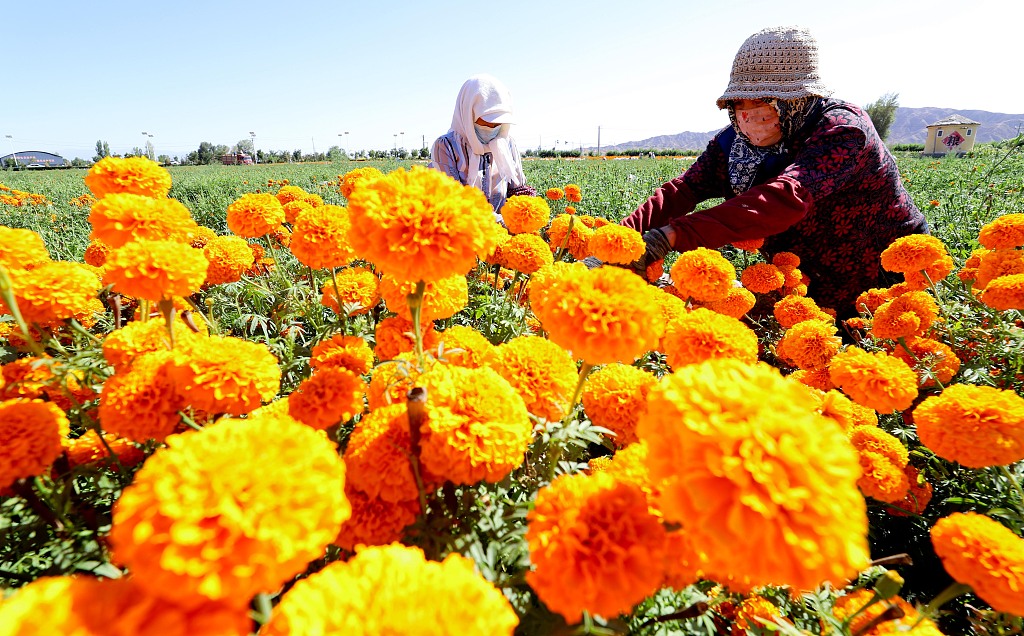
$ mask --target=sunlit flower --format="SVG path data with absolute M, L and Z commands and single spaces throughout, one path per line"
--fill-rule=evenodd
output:
M 981 256 L 974 284 L 974 289 L 983 289 L 992 281 L 1000 277 L 1015 275 L 1024 273 L 1024 250 L 1007 249 L 990 251 Z
M 166 323 L 162 320 L 153 319 L 145 321 L 139 320 L 133 321 L 113 331 L 105 338 L 102 346 L 104 359 L 118 372 L 127 370 L 132 361 L 138 356 L 155 351 L 170 351 L 170 339 Z M 176 344 L 180 348 L 185 340 L 192 337 L 190 330 L 183 329 L 181 323 L 177 322 L 172 324 L 175 331 Z
M 595 425 L 609 429 L 614 435 L 612 440 L 617 447 L 627 446 L 637 441 L 635 429 L 641 415 L 646 409 L 647 397 L 650 390 L 657 382 L 657 377 L 638 368 L 614 362 L 588 375 L 582 393 L 582 402 L 587 415 Z
M 1024 273 L 996 277 L 988 283 L 980 297 L 985 304 L 994 309 L 1002 311 L 1013 309 L 1024 309 Z
M 32 269 L 51 260 L 45 244 L 42 238 L 36 231 L 0 226 L 0 266 L 10 270 Z
M 362 413 L 367 385 L 356 373 L 340 367 L 320 368 L 301 383 L 287 398 L 291 417 L 316 429 L 325 429 L 337 424 L 349 421 L 356 415 Z
M 856 309 L 862 313 L 873 313 L 882 305 L 886 302 L 892 299 L 888 288 L 871 288 L 859 294 L 855 302 Z
M 443 357 L 448 363 L 463 367 L 472 368 L 489 365 L 494 361 L 497 352 L 494 346 L 478 331 L 471 327 L 463 325 L 455 325 L 437 334 L 443 345 Z
M 52 358 L 25 357 L 16 359 L 0 367 L 0 399 L 25 398 L 40 398 L 44 396 L 48 387 L 57 381 L 54 372 L 55 362 Z
M 102 440 L 95 430 L 90 429 L 78 438 L 62 440 L 71 468 L 101 462 L 114 463 L 115 459 L 110 454 L 108 448 L 112 451 L 117 462 L 127 468 L 141 463 L 145 456 L 141 448 L 129 440 L 110 433 L 103 433 Z
M 301 215 L 295 222 L 290 249 L 299 262 L 314 269 L 342 267 L 351 262 L 356 256 L 349 243 L 349 236 L 351 225 L 349 214 L 346 208 L 334 205 L 325 205 L 310 210 Z
M 250 412 L 275 396 L 280 388 L 281 372 L 277 359 L 264 344 L 231 337 L 211 336 L 206 338 L 195 339 L 185 355 L 178 356 L 166 369 L 166 373 L 193 407 L 212 413 L 227 413 L 238 415 Z
M 888 271 L 906 273 L 924 270 L 948 254 L 945 246 L 941 240 L 931 235 L 925 234 L 912 234 L 895 239 L 881 254 L 881 263 L 883 268 Z
M 973 282 L 977 276 L 982 257 L 991 251 L 983 248 L 973 249 L 971 255 L 965 262 L 963 268 L 957 273 L 957 277 L 964 282 Z
M 169 240 L 133 241 L 111 251 L 105 266 L 106 280 L 113 284 L 115 291 L 134 298 L 156 301 L 176 296 L 188 296 L 199 290 L 205 280 L 209 263 L 203 253 L 192 248 L 188 244 Z
M 203 252 L 209 263 L 206 275 L 206 285 L 215 285 L 236 282 L 240 280 L 243 273 L 253 266 L 254 257 L 247 242 L 242 238 L 235 236 L 218 236 L 209 240 L 204 248 Z
M 582 199 L 582 194 L 580 186 L 576 184 L 567 184 L 564 189 L 566 199 L 570 202 L 580 202 Z
M 854 412 L 856 405 L 851 400 L 839 391 L 832 389 L 824 389 L 820 395 L 820 401 L 815 410 L 823 416 L 835 421 L 848 434 L 856 427 L 856 421 Z
M 786 622 L 777 606 L 767 599 L 757 594 L 744 599 L 737 607 L 731 630 L 731 636 L 745 636 L 752 631 L 755 633 L 764 629 L 766 625 L 773 625 L 781 620 Z
M 392 316 L 379 321 L 376 327 L 374 352 L 378 361 L 391 360 L 397 358 L 400 354 L 413 351 L 415 346 L 414 327 L 411 320 L 398 316 Z M 432 322 L 421 323 L 421 331 L 424 351 L 437 347 L 438 337 Z
M 198 231 L 198 226 L 192 218 L 190 211 L 179 201 L 172 199 L 155 199 L 143 195 L 123 193 L 108 195 L 97 202 L 91 209 L 88 220 L 93 228 L 89 238 L 99 240 L 113 248 L 117 248 L 131 241 L 146 240 L 171 240 L 188 244 Z
M 0 488 L 5 488 L 18 480 L 43 474 L 62 452 L 61 442 L 69 430 L 69 422 L 63 411 L 53 403 L 24 398 L 15 398 L 0 402 Z
M 310 366 L 314 369 L 341 368 L 346 369 L 357 375 L 362 375 L 369 372 L 373 364 L 374 354 L 367 341 L 361 337 L 336 334 L 331 337 L 320 342 L 313 346 L 310 355 Z
M 88 266 L 77 263 L 60 261 L 41 264 L 31 270 L 18 272 L 11 280 L 11 292 L 24 321 L 54 328 L 66 320 L 93 313 L 97 309 L 103 310 L 95 301 L 101 285 L 100 279 Z M 0 296 L 0 314 L 11 313 L 12 308 L 8 307 L 4 298 Z
M 712 359 L 725 358 L 732 358 L 753 364 L 757 359 L 758 353 L 757 335 L 748 327 L 737 319 L 702 308 L 696 308 L 690 312 L 683 314 L 667 325 L 661 343 L 669 365 L 674 369 Z
M 1024 213 L 1009 213 L 998 217 L 982 227 L 979 233 L 978 241 L 983 247 L 991 250 L 1010 249 L 1024 247 Z
M 98 415 L 103 430 L 135 441 L 144 442 L 153 439 L 159 442 L 172 433 L 182 421 L 178 412 L 187 406 L 184 397 L 180 394 L 166 371 L 175 355 L 168 351 L 157 351 L 137 356 L 129 370 L 117 373 L 106 381 L 101 394 Z
M 554 252 L 565 247 L 574 259 L 581 260 L 590 255 L 589 248 L 589 241 L 594 232 L 580 220 L 568 214 L 560 214 L 552 219 L 547 234 L 550 249 Z
M 227 226 L 235 234 L 244 238 L 256 238 L 277 231 L 285 220 L 285 213 L 282 205 L 274 195 L 267 193 L 248 193 L 243 195 L 230 204 L 227 209 Z
M 1011 464 L 1024 458 L 1024 399 L 1012 391 L 983 386 L 953 384 L 937 395 L 929 396 L 914 409 L 913 416 L 921 442 L 944 459 L 958 462 L 970 468 L 978 468 Z
M 839 351 L 842 345 L 842 340 L 837 334 L 837 328 L 833 323 L 822 320 L 811 319 L 800 322 L 790 327 L 777 345 L 778 353 L 801 369 L 812 370 L 826 369 L 830 361 Z
M 499 262 L 507 268 L 521 272 L 528 275 L 534 273 L 542 267 L 553 264 L 553 256 L 548 245 L 539 235 L 524 233 L 514 235 L 501 245 L 501 257 Z
M 763 237 L 758 239 L 743 240 L 737 241 L 733 241 L 732 245 L 736 248 L 750 253 L 756 252 L 763 246 L 764 242 Z
M 306 212 L 313 209 L 313 206 L 304 200 L 294 200 L 287 203 L 282 204 L 285 214 L 285 221 L 290 224 L 295 224 L 299 217 Z
M 559 200 L 563 198 L 565 194 L 564 190 L 556 187 L 547 189 L 546 194 L 547 198 L 553 200 Z
M 730 289 L 725 297 L 718 300 L 702 303 L 702 306 L 712 311 L 728 316 L 739 319 L 745 315 L 756 305 L 756 298 L 751 291 L 743 287 L 734 286 Z
M 465 275 L 454 275 L 431 280 L 426 282 L 421 308 L 420 319 L 422 323 L 451 317 L 464 308 L 468 302 L 468 283 Z M 402 281 L 385 273 L 381 278 L 379 289 L 381 296 L 389 310 L 408 320 L 413 320 L 407 299 L 416 289 L 416 281 Z
M 322 570 L 298 582 L 274 609 L 270 620 L 259 632 L 260 636 L 306 636 L 316 634 L 342 634 L 354 636 L 385 636 L 401 634 L 416 634 L 424 636 L 445 636 L 453 634 L 484 634 L 496 636 L 511 636 L 518 623 L 517 615 L 504 595 L 475 571 L 473 560 L 452 552 L 441 562 L 426 560 L 421 549 L 394 544 L 388 546 L 363 548 L 350 560 L 331 563 Z
M 86 248 L 82 259 L 88 264 L 97 267 L 103 267 L 110 251 L 111 247 L 105 243 L 96 239 L 92 239 Z
M 905 471 L 909 458 L 907 449 L 898 439 L 880 428 L 863 426 L 853 428 L 849 434 L 851 443 L 858 451 L 863 474 L 857 483 L 864 494 L 880 501 L 892 503 L 902 500 L 909 491 L 910 485 Z
M 372 497 L 346 484 L 346 495 L 352 507 L 352 517 L 342 525 L 338 536 L 332 543 L 352 553 L 358 545 L 385 545 L 401 541 L 406 527 L 414 523 L 420 512 L 420 506 L 418 500 L 388 501 L 378 497 Z
M 383 173 L 375 167 L 367 166 L 368 167 L 357 168 L 348 172 L 340 178 L 339 189 L 342 195 L 348 199 L 354 190 L 363 182 L 382 177 Z
M 374 408 L 357 423 L 344 452 L 344 458 L 348 471 L 348 480 L 351 488 L 361 491 L 371 498 L 379 498 L 389 502 L 414 501 L 419 495 L 409 459 L 411 451 L 410 427 L 404 400 L 400 403 Z
M 861 588 L 837 598 L 832 611 L 833 615 L 840 621 L 849 621 L 848 628 L 851 634 L 857 634 L 861 636 L 882 636 L 886 634 L 902 634 L 908 636 L 942 636 L 942 633 L 930 618 L 922 617 L 914 607 L 898 596 L 875 603 L 875 592 L 867 588 Z M 873 621 L 878 621 L 885 612 L 889 611 L 891 607 L 895 608 L 894 613 L 900 617 L 885 621 L 868 630 Z
M 192 248 L 200 249 L 205 247 L 209 241 L 218 236 L 212 229 L 201 225 L 197 225 L 194 233 L 191 237 L 189 244 Z
M 166 197 L 170 190 L 172 184 L 169 172 L 150 159 L 143 157 L 132 157 L 120 158 L 108 156 L 95 163 L 84 178 L 85 184 L 96 197 L 100 199 L 112 194 L 125 193 L 135 194 L 152 198 Z
M 775 304 L 773 314 L 781 327 L 788 329 L 799 323 L 811 320 L 825 321 L 830 322 L 831 318 L 819 308 L 813 299 L 801 296 L 786 296 Z
M 904 469 L 909 485 L 909 490 L 902 500 L 895 502 L 893 506 L 887 507 L 885 511 L 894 516 L 921 515 L 928 505 L 933 495 L 933 487 L 924 477 L 919 470 L 909 463 Z
M 975 593 L 997 611 L 1024 616 L 1024 595 L 1020 594 L 1024 587 L 1024 540 L 1002 524 L 981 514 L 968 512 L 964 513 L 954 513 L 937 521 L 931 529 L 932 543 L 946 570 L 957 581 L 970 585 Z
M 647 498 L 639 486 L 601 472 L 592 475 L 580 474 L 562 475 L 538 492 L 535 506 L 528 514 L 527 540 L 534 569 L 527 573 L 527 582 L 549 609 L 563 616 L 571 624 L 578 622 L 584 611 L 610 618 L 629 611 L 635 604 L 656 591 L 663 578 L 662 562 L 666 547 L 666 535 L 658 519 L 648 511 Z
M 546 200 L 540 197 L 517 195 L 508 198 L 501 208 L 502 221 L 511 234 L 534 233 L 548 224 L 551 214 L 550 208 Z
M 832 383 L 840 388 L 855 402 L 873 409 L 880 413 L 889 413 L 909 408 L 918 393 L 917 376 L 909 366 L 900 359 L 881 352 L 870 353 L 856 347 L 848 347 L 833 357 L 828 366 Z
M 923 290 L 933 286 L 947 277 L 953 270 L 955 265 L 952 259 L 948 254 L 944 254 L 936 261 L 921 271 L 907 272 L 904 275 L 906 283 L 911 289 L 918 290 Z
M 676 288 L 680 291 L 682 296 L 703 302 L 719 300 L 727 296 L 736 278 L 735 268 L 719 252 L 705 248 L 698 248 L 681 254 L 670 270 L 670 274 Z
M 322 291 L 322 304 L 337 313 L 350 316 L 368 313 L 375 306 L 380 302 L 379 279 L 373 271 L 365 267 L 353 267 L 338 271 L 335 276 L 337 283 L 337 290 L 333 283 L 324 285 Z M 339 306 L 337 291 L 341 294 L 341 302 Z
M 934 387 L 937 382 L 943 385 L 947 384 L 960 369 L 960 360 L 949 346 L 935 340 L 924 338 L 911 338 L 904 341 L 909 352 L 901 345 L 894 348 L 892 354 L 906 363 L 918 373 L 920 387 Z
M 832 383 L 827 369 L 815 370 L 812 371 L 800 369 L 787 376 L 791 379 L 799 382 L 809 387 L 817 389 L 824 392 L 828 392 L 836 387 Z
M 465 274 L 475 265 L 477 259 L 490 253 L 497 241 L 499 225 L 494 221 L 493 209 L 480 189 L 460 184 L 444 173 L 414 165 L 408 172 L 400 168 L 384 177 L 366 181 L 350 195 L 349 206 L 352 227 L 349 240 L 356 253 L 398 280 L 432 281 Z
M 771 264 L 765 263 L 756 263 L 745 268 L 742 273 L 740 280 L 744 287 L 752 292 L 764 294 L 783 288 L 786 278 L 782 271 L 777 267 Z
M 588 249 L 590 254 L 604 262 L 615 264 L 625 264 L 633 262 L 645 254 L 646 246 L 640 233 L 632 228 L 615 224 L 610 224 L 595 230 L 588 243 Z
M 575 363 L 567 351 L 550 340 L 534 336 L 520 336 L 496 347 L 490 366 L 509 382 L 525 403 L 527 410 L 534 415 L 552 421 L 559 421 L 566 413 L 578 379 Z

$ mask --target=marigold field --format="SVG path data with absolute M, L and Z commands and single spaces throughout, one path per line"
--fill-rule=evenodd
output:
M 481 193 L 409 161 L 163 168 L 143 158 L 105 158 L 88 170 L 0 173 L 0 635 L 637 634 L 742 634 L 1024 634 L 1024 137 L 945 159 L 897 156 L 904 182 L 932 226 L 932 235 L 899 239 L 881 255 L 890 284 L 859 296 L 860 317 L 841 321 L 809 296 L 796 254 L 760 255 L 757 241 L 675 255 L 640 276 L 625 267 L 644 251 L 640 235 L 615 223 L 693 160 L 527 160 L 527 179 L 543 196 L 510 198 L 501 226 Z M 579 262 L 590 255 L 610 264 L 591 270 Z

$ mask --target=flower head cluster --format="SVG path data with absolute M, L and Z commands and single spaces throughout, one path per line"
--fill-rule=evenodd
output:
M 1024 596 L 1021 592 L 1024 588 L 1024 540 L 999 522 L 978 513 L 955 513 L 936 522 L 931 531 L 932 543 L 946 570 L 957 581 L 970 585 L 977 595 L 997 611 L 1024 616 Z
M 355 168 L 339 178 L 339 189 L 341 193 L 346 199 L 350 198 L 353 191 L 361 184 L 377 178 L 384 177 L 383 173 L 379 169 L 372 167 Z
M 822 320 L 811 319 L 792 325 L 786 332 L 777 345 L 777 353 L 782 357 L 801 369 L 810 370 L 819 370 L 827 368 L 830 361 L 839 351 L 842 345 L 841 338 L 837 335 L 837 328 L 833 323 Z
M 1009 249 L 1024 247 L 1024 214 L 1020 213 L 1003 214 L 981 228 L 977 241 L 985 248 L 992 250 Z
M 726 297 L 736 278 L 735 267 L 717 251 L 705 248 L 699 248 L 681 253 L 670 271 L 674 284 L 683 297 L 688 297 L 700 302 L 715 301 Z
M 554 253 L 565 247 L 574 259 L 581 260 L 590 255 L 589 244 L 593 231 L 583 223 L 581 219 L 563 213 L 555 217 L 551 222 L 547 232 L 550 248 Z
M 451 317 L 464 308 L 468 302 L 468 283 L 465 276 L 458 274 L 426 282 L 420 310 L 420 322 L 427 322 Z M 408 298 L 416 289 L 416 281 L 403 281 L 385 273 L 381 278 L 379 289 L 382 298 L 389 309 L 403 318 L 412 321 L 412 316 Z
M 718 300 L 703 303 L 700 305 L 714 312 L 738 319 L 740 319 L 750 311 L 756 305 L 756 298 L 752 292 L 744 287 L 737 287 L 735 286 L 730 289 L 725 297 Z
M 344 459 L 348 472 L 347 477 L 350 488 L 360 491 L 372 500 L 377 499 L 389 502 L 415 501 L 419 494 L 409 460 L 411 445 L 410 429 L 405 402 L 401 403 L 375 407 L 357 423 L 344 452 Z
M 311 195 L 302 188 L 294 185 L 283 185 L 278 191 L 275 196 L 283 206 L 295 201 L 301 201 L 309 203 L 311 207 L 318 207 L 307 201 Z
M 765 294 L 782 288 L 786 280 L 785 274 L 776 266 L 768 263 L 756 263 L 745 268 L 742 273 L 740 280 L 744 287 L 752 292 L 757 293 Z
M 374 272 L 368 268 L 362 267 L 351 267 L 337 272 L 334 279 L 337 283 L 337 291 L 334 284 L 323 286 L 321 304 L 331 309 L 337 313 L 350 316 L 368 313 L 375 306 L 380 302 L 380 295 L 379 288 L 380 280 Z M 338 293 L 340 291 L 340 304 Z
M 333 367 L 346 369 L 357 375 L 363 375 L 369 372 L 373 364 L 374 354 L 367 341 L 361 337 L 336 334 L 331 337 L 320 342 L 312 347 L 310 358 L 310 366 L 314 369 L 324 369 Z
M 591 237 L 588 245 L 590 254 L 604 262 L 616 264 L 626 264 L 634 262 L 645 253 L 646 246 L 641 234 L 632 228 L 615 224 L 611 224 L 596 229 Z
M 613 363 L 603 367 L 588 376 L 582 392 L 582 402 L 587 415 L 595 425 L 609 429 L 615 436 L 612 441 L 619 448 L 630 445 L 637 441 L 635 429 L 641 415 L 645 411 L 648 393 L 657 382 L 657 378 L 649 373 L 637 368 L 619 363 Z
M 532 336 L 520 336 L 498 346 L 490 365 L 510 384 L 523 400 L 529 412 L 548 421 L 558 421 L 566 414 L 577 380 L 576 365 L 566 350 L 548 339 Z
M 112 251 L 109 256 L 105 268 L 107 280 L 114 285 L 115 290 L 130 297 L 155 301 L 176 296 L 188 296 L 199 290 L 206 278 L 209 262 L 201 251 L 191 248 L 188 244 L 171 240 L 131 241 Z
M 733 241 L 732 245 L 738 249 L 746 252 L 755 253 L 763 247 L 765 239 L 761 238 L 756 239 Z
M 108 447 L 121 465 L 126 467 L 132 467 L 142 462 L 145 456 L 141 448 L 131 441 L 113 434 L 104 432 L 101 439 L 100 435 L 94 430 L 90 429 L 78 438 L 63 440 L 63 444 L 71 467 L 90 464 L 98 462 L 113 462 Z
M 937 395 L 929 396 L 914 409 L 913 416 L 921 442 L 942 458 L 958 462 L 970 468 L 1007 465 L 1024 459 L 1024 399 L 1012 391 L 983 386 L 953 384 Z
M 295 221 L 290 248 L 295 257 L 303 264 L 315 269 L 342 267 L 351 262 L 356 255 L 349 244 L 349 236 L 351 225 L 348 211 L 344 207 L 333 205 L 325 205 L 312 209 L 303 214 Z
M 974 289 L 984 289 L 994 280 L 1003 277 L 1024 273 L 1024 250 L 1007 249 L 1005 250 L 995 250 L 985 253 L 980 257 L 974 284 Z
M 134 441 L 143 442 L 153 439 L 160 441 L 175 431 L 181 421 L 178 411 L 186 407 L 185 401 L 167 372 L 175 355 L 168 351 L 155 351 L 136 356 L 129 370 L 120 370 L 105 383 L 100 399 L 98 414 L 103 429 Z
M 161 320 L 137 320 L 128 323 L 122 327 L 113 331 L 105 338 L 102 346 L 103 350 L 103 355 L 109 365 L 119 372 L 127 370 L 135 357 L 155 351 L 166 351 L 170 349 L 170 340 L 165 322 Z M 175 330 L 176 344 L 181 344 L 182 338 L 189 338 L 190 331 L 186 331 L 179 328 Z
M 946 248 L 941 240 L 931 235 L 921 234 L 913 234 L 898 238 L 889 245 L 881 254 L 881 264 L 884 269 L 891 272 L 910 273 L 919 272 L 928 268 L 948 255 Z
M 563 189 L 555 187 L 546 190 L 546 195 L 548 199 L 555 200 L 560 200 L 564 197 L 565 193 Z
M 546 242 L 537 234 L 522 233 L 513 235 L 501 245 L 501 253 L 500 264 L 510 269 L 529 275 L 534 273 L 540 269 L 553 263 L 553 255 Z
M 648 443 L 648 464 L 652 480 L 660 485 L 659 507 L 667 520 L 682 523 L 694 542 L 706 551 L 708 578 L 734 578 L 751 586 L 772 584 L 812 590 L 824 581 L 844 582 L 866 566 L 868 560 L 866 506 L 856 484 L 861 472 L 857 456 L 840 427 L 817 414 L 807 400 L 806 388 L 783 378 L 771 367 L 724 359 L 688 366 L 665 377 L 650 391 L 647 411 L 639 418 L 638 435 Z
M 907 286 L 913 290 L 924 290 L 944 279 L 951 273 L 954 268 L 954 263 L 951 257 L 947 254 L 943 254 L 939 259 L 927 267 L 920 271 L 912 272 L 906 272 L 904 275 Z
M 42 264 L 31 270 L 18 272 L 13 278 L 11 292 L 25 322 L 54 327 L 62 324 L 65 320 L 102 312 L 103 308 L 97 297 L 101 284 L 99 277 L 88 266 L 77 263 L 59 261 Z M 13 309 L 8 307 L 4 299 L 0 297 L 0 313 L 10 313 Z
M 443 636 L 453 634 L 486 634 L 496 636 L 511 636 L 519 620 L 505 596 L 475 571 L 473 561 L 456 553 L 451 554 L 441 562 L 427 561 L 420 549 L 394 544 L 389 546 L 363 548 L 349 561 L 332 563 L 322 570 L 298 582 L 284 597 L 260 632 L 261 636 L 304 636 L 314 634 L 344 634 L 354 636 L 385 636 L 397 634 L 418 634 L 424 636 Z
M 301 571 L 329 545 L 351 512 L 344 494 L 345 468 L 332 442 L 316 430 L 270 415 L 242 420 L 227 420 L 198 432 L 189 432 L 168 437 L 167 446 L 156 451 L 136 474 L 115 505 L 110 536 L 116 561 L 128 565 L 138 582 L 153 593 L 173 599 L 202 597 L 245 605 L 255 593 L 270 592 Z
M 937 382 L 942 385 L 946 385 L 956 374 L 960 368 L 960 360 L 948 345 L 935 340 L 924 338 L 913 338 L 905 340 L 906 349 L 902 345 L 894 348 L 892 354 L 906 363 L 918 373 L 920 387 L 933 387 Z
M 194 233 L 191 237 L 189 244 L 192 248 L 200 249 L 205 247 L 209 241 L 218 236 L 216 232 L 210 228 L 201 225 L 197 225 Z
M 462 185 L 444 173 L 417 166 L 408 171 L 400 169 L 380 178 L 367 181 L 350 194 L 349 207 L 352 227 L 349 240 L 358 255 L 375 264 L 384 272 L 400 280 L 417 281 L 434 281 L 457 275 L 463 276 L 475 265 L 477 258 L 486 256 L 496 245 L 499 226 L 494 222 L 493 209 L 480 189 Z
M 856 309 L 861 313 L 873 313 L 882 305 L 893 298 L 888 288 L 871 288 L 859 294 L 855 302 Z
M 99 240 L 113 248 L 120 247 L 128 242 L 138 240 L 172 240 L 188 244 L 199 229 L 186 206 L 176 200 L 164 198 L 156 199 L 141 195 L 124 193 L 108 195 L 97 202 L 91 209 L 88 220 L 92 227 L 91 239 Z
M 244 238 L 257 238 L 277 231 L 285 220 L 285 213 L 282 205 L 274 195 L 267 193 L 248 193 L 243 195 L 229 205 L 227 209 L 227 220 L 228 228 L 235 234 Z
M 864 494 L 880 501 L 892 503 L 902 500 L 908 493 L 910 485 L 905 469 L 908 464 L 909 457 L 907 449 L 897 438 L 880 428 L 863 426 L 852 428 L 849 434 L 851 443 L 858 451 L 863 472 L 858 484 Z
M 167 374 L 193 407 L 212 413 L 227 413 L 238 415 L 250 412 L 275 396 L 280 388 L 281 371 L 276 357 L 263 344 L 230 337 L 211 336 L 193 340 L 185 355 L 176 356 L 172 365 L 167 367 Z
M 661 343 L 669 365 L 674 369 L 712 359 L 725 358 L 732 358 L 753 364 L 757 359 L 758 353 L 757 335 L 748 327 L 737 319 L 702 308 L 697 308 L 680 316 L 667 325 Z
M 776 319 L 783 328 L 788 329 L 801 322 L 812 320 L 831 322 L 832 318 L 817 306 L 813 299 L 801 296 L 789 295 L 778 301 L 774 306 L 773 313 Z
M 933 494 L 933 487 L 919 470 L 909 463 L 904 469 L 909 485 L 908 492 L 902 500 L 895 502 L 893 506 L 887 507 L 886 511 L 891 515 L 898 516 L 921 515 L 929 504 Z
M 374 354 L 378 361 L 382 361 L 396 359 L 400 354 L 413 351 L 415 345 L 414 326 L 411 320 L 398 316 L 392 316 L 380 321 L 376 326 Z M 421 332 L 424 350 L 434 348 L 438 342 L 438 337 L 432 322 L 421 323 Z
M 208 241 L 202 251 L 209 263 L 206 276 L 206 285 L 215 285 L 236 282 L 240 280 L 243 273 L 249 270 L 254 263 L 254 256 L 247 242 L 242 238 L 235 236 L 216 236 Z
M 535 233 L 548 224 L 551 214 L 550 207 L 545 199 L 540 197 L 517 195 L 508 198 L 501 209 L 502 219 L 508 231 L 512 234 Z
M 469 368 L 473 368 L 492 364 L 497 353 L 495 347 L 478 331 L 471 327 L 463 325 L 455 325 L 438 334 L 443 346 L 443 357 L 448 363 Z
M 780 609 L 767 598 L 755 594 L 744 599 L 736 608 L 731 630 L 732 636 L 745 636 L 750 633 L 764 630 L 765 625 L 772 625 L 783 618 Z
M 850 633 L 862 636 L 882 636 L 888 634 L 899 634 L 907 636 L 942 636 L 942 633 L 931 619 L 921 616 L 914 606 L 897 596 L 876 603 L 874 590 L 861 588 L 838 598 L 833 608 L 833 614 L 836 619 L 844 622 L 848 620 Z M 871 628 L 872 623 L 883 619 L 882 615 L 890 610 L 894 608 L 892 612 L 900 617 L 892 620 L 884 621 Z
M 566 199 L 570 202 L 580 202 L 582 199 L 582 192 L 580 186 L 576 184 L 567 184 L 564 189 Z
M 985 304 L 994 309 L 1002 311 L 1013 309 L 1019 310 L 1024 309 L 1024 273 L 996 277 L 988 283 L 980 297 Z
M 836 388 L 832 383 L 827 369 L 811 371 L 800 369 L 795 371 L 787 377 L 804 385 L 818 390 L 824 392 L 828 392 Z
M 833 357 L 828 366 L 831 380 L 834 385 L 839 387 L 853 400 L 880 413 L 888 413 L 907 409 L 918 395 L 917 376 L 909 366 L 900 359 L 882 352 L 870 353 L 856 347 L 849 347 Z
M 342 367 L 329 367 L 318 370 L 310 377 L 302 381 L 288 397 L 289 414 L 295 419 L 316 429 L 326 429 L 337 424 L 348 422 L 356 415 L 362 413 L 367 386 L 365 382 L 356 374 Z
M 172 184 L 169 172 L 150 159 L 143 157 L 132 157 L 120 158 L 107 156 L 91 167 L 84 180 L 86 185 L 95 196 L 100 199 L 112 194 L 127 193 L 153 198 L 162 198 L 167 196 Z
M 0 266 L 10 270 L 19 270 L 32 269 L 51 260 L 45 244 L 42 238 L 37 232 L 30 230 L 0 226 Z
M 69 421 L 62 410 L 52 403 L 34 399 L 16 398 L 0 402 L 0 488 L 5 488 L 18 480 L 43 474 L 62 452 L 61 440 L 69 433 Z
M 372 497 L 346 483 L 346 495 L 352 507 L 352 515 L 348 521 L 343 524 L 334 544 L 349 552 L 354 551 L 357 546 L 385 545 L 401 541 L 406 527 L 414 523 L 420 512 L 420 506 L 417 500 L 390 501 L 377 497 Z

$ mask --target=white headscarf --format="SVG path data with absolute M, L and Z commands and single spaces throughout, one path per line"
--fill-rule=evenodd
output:
M 510 182 L 516 187 L 525 181 L 520 167 L 515 164 L 508 138 L 508 132 L 512 119 L 512 100 L 507 88 L 495 78 L 487 74 L 480 74 L 470 77 L 461 87 L 457 99 L 452 121 L 451 130 L 460 135 L 471 150 L 467 184 L 482 189 L 489 198 L 494 191 L 505 193 Z M 474 123 L 478 117 L 490 123 L 498 123 L 502 125 L 499 135 L 487 145 L 482 144 L 476 134 Z M 491 153 L 490 183 L 482 184 L 483 175 L 479 168 L 481 155 Z

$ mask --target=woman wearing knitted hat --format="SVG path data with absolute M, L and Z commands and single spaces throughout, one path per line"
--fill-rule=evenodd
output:
M 786 250 L 801 257 L 800 269 L 809 277 L 808 293 L 820 306 L 835 309 L 841 319 L 855 315 L 854 300 L 861 291 L 881 285 L 880 253 L 897 237 L 928 232 L 927 223 L 902 185 L 897 167 L 869 118 L 858 106 L 833 98 L 819 78 L 817 44 L 806 28 L 778 27 L 759 31 L 745 41 L 734 59 L 728 87 L 716 104 L 728 111 L 731 125 L 717 134 L 694 164 L 678 177 L 665 184 L 621 223 L 643 233 L 648 252 L 632 266 L 639 272 L 672 250 L 685 251 L 700 247 L 716 248 L 739 241 L 765 238 L 762 251 L 767 257 Z M 705 211 L 693 212 L 697 203 L 722 196 L 726 201 Z
M 514 141 L 508 134 L 513 118 L 511 97 L 506 87 L 492 76 L 485 74 L 471 76 L 462 86 L 458 95 L 449 132 L 434 142 L 429 167 L 438 169 L 464 184 L 481 189 L 492 205 L 497 214 L 507 197 L 515 195 L 536 195 L 536 191 L 527 185 L 519 153 Z

